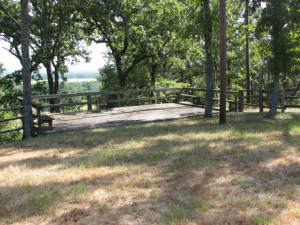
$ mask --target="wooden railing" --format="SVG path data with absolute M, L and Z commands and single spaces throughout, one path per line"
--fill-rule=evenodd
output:
M 33 102 L 33 106 L 36 110 L 37 123 L 39 132 L 40 132 L 43 121 L 41 112 L 45 109 L 70 107 L 79 106 L 79 107 L 86 106 L 87 110 L 92 111 L 94 105 L 98 111 L 102 105 L 110 107 L 119 107 L 146 103 L 149 104 L 155 104 L 163 102 L 173 102 L 190 101 L 195 105 L 205 107 L 205 103 L 207 91 L 206 89 L 198 88 L 161 88 L 157 89 L 148 89 L 128 90 L 116 91 L 96 92 L 69 94 L 44 95 L 32 96 Z M 261 113 L 264 109 L 270 107 L 271 91 L 261 90 L 240 90 L 238 91 L 226 91 L 228 111 L 243 112 L 245 106 L 258 106 Z M 295 107 L 300 108 L 300 89 L 295 88 L 280 91 L 279 104 L 278 108 L 284 109 L 288 107 Z M 213 90 L 213 98 L 214 108 L 216 111 L 220 100 L 220 90 Z M 21 119 L 22 121 L 24 116 L 18 116 L 13 118 L 5 119 L 0 120 L 0 123 Z M 15 129 L 0 131 L 0 134 L 23 130 L 23 126 Z M 62 102 L 66 98 L 73 99 L 80 96 L 81 100 L 76 102 Z M 23 109 L 20 107 L 14 107 L 9 109 L 0 109 L 0 112 Z M 51 99 L 57 100 L 62 103 L 50 104 L 46 102 Z M 246 95 L 247 91 L 250 91 L 250 103 L 246 102 L 247 97 Z M 105 99 L 105 103 L 101 103 L 101 99 Z M 292 104 L 292 101 L 297 102 Z
M 259 111 L 262 112 L 264 111 L 264 108 L 270 108 L 271 104 L 272 95 L 272 91 L 261 89 L 263 90 L 259 90 L 249 89 L 251 90 L 244 89 L 246 90 L 240 90 L 239 93 L 239 99 L 240 103 L 239 103 L 241 110 L 238 111 L 243 111 L 243 107 L 246 106 L 252 106 L 259 107 Z M 293 88 L 289 89 L 286 89 L 280 90 L 278 101 L 278 105 L 277 108 L 281 110 L 283 113 L 286 108 L 300 108 L 300 89 L 298 88 Z M 244 95 L 246 94 L 248 90 L 250 93 L 250 103 L 246 103 L 245 100 L 248 97 Z
M 162 88 L 160 89 L 149 89 L 127 90 L 118 91 L 96 92 L 83 93 L 69 94 L 43 95 L 36 96 L 32 96 L 33 100 L 58 99 L 80 97 L 85 97 L 86 101 L 68 103 L 52 104 L 35 104 L 37 109 L 48 108 L 55 108 L 60 107 L 58 108 L 73 106 L 81 106 L 86 105 L 88 110 L 92 110 L 92 105 L 98 105 L 100 96 L 107 96 L 107 104 L 114 106 L 120 107 L 124 104 L 132 103 L 130 104 L 133 105 L 137 102 L 153 101 L 157 103 L 164 100 L 174 100 L 178 98 L 178 94 L 183 88 Z M 137 95 L 146 93 L 150 96 L 146 96 L 138 97 Z M 172 96 L 166 92 L 173 92 Z
M 34 107 L 39 111 L 46 108 L 59 108 L 75 106 L 87 106 L 87 110 L 91 111 L 94 105 L 99 106 L 99 100 L 101 96 L 107 96 L 107 102 L 108 106 L 113 107 L 120 107 L 123 105 L 127 106 L 130 105 L 134 105 L 138 102 L 140 103 L 145 102 L 149 102 L 153 104 L 164 102 L 179 102 L 183 98 L 189 95 L 196 97 L 200 100 L 197 105 L 204 106 L 206 102 L 201 100 L 205 100 L 206 90 L 199 88 L 160 88 L 158 89 L 148 89 L 126 90 L 118 91 L 96 92 L 69 94 L 44 95 L 32 96 L 33 100 L 62 99 L 67 98 L 83 97 L 87 100 L 84 101 L 67 103 L 51 104 L 42 104 L 34 103 Z M 229 106 L 230 111 L 238 111 L 238 91 L 227 91 L 227 96 L 232 96 L 227 99 Z M 215 96 L 212 100 L 216 103 L 220 101 L 219 96 L 219 90 L 213 90 Z
M 205 107 L 205 102 L 206 98 L 207 90 L 202 88 L 183 88 L 182 90 L 184 94 L 183 93 L 183 98 L 185 95 L 188 99 L 190 97 L 197 101 L 192 102 L 195 104 L 198 105 Z M 233 111 L 237 112 L 238 110 L 239 99 L 238 98 L 238 91 L 231 91 L 227 90 L 226 93 L 227 97 L 226 101 L 228 104 L 228 111 Z M 212 89 L 213 95 L 213 104 L 214 106 L 218 106 L 218 105 L 220 101 L 220 90 L 216 89 L 214 89 L 213 91 Z M 219 110 L 219 108 L 217 107 L 212 108 L 215 110 Z
M 18 111 L 21 111 L 22 113 L 20 114 L 23 114 L 23 108 L 24 107 L 18 106 L 14 107 L 13 107 L 5 109 L 0 109 L 0 114 L 3 113 L 11 111 L 15 112 L 13 117 L 5 119 L 0 119 L 0 125 L 5 123 L 13 121 L 20 120 L 22 121 L 22 126 L 20 127 L 0 131 L 0 142 L 2 142 L 2 137 L 1 135 L 8 133 L 12 134 L 13 133 L 18 132 L 22 130 L 23 130 L 23 121 L 24 117 L 19 115 Z M 0 118 L 2 118 L 1 116 Z

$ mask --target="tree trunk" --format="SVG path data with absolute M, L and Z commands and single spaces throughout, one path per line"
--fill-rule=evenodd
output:
M 54 81 L 54 88 L 53 93 L 56 94 L 58 93 L 59 87 L 59 71 L 56 67 L 54 73 L 55 78 Z M 60 112 L 60 108 L 58 107 L 54 107 L 53 110 L 53 112 L 59 113 Z M 53 99 L 53 103 L 50 104 L 59 104 L 59 99 L 55 98 L 57 99 Z
M 213 79 L 214 73 L 214 63 L 212 59 L 212 24 L 211 15 L 210 4 L 210 0 L 205 0 L 204 2 L 205 14 L 206 23 L 205 24 L 205 35 L 204 33 L 205 39 L 205 53 L 206 57 L 205 66 L 205 74 L 206 90 L 206 94 L 205 111 L 204 116 L 205 118 L 212 117 L 213 103 L 213 91 L 214 83 Z
M 250 68 L 249 51 L 249 35 L 247 30 L 246 33 L 245 37 L 246 41 L 246 75 L 246 85 L 247 93 L 246 91 L 247 99 L 247 103 L 250 103 L 250 91 L 251 87 L 250 78 Z M 245 26 L 247 27 L 249 23 L 249 0 L 246 0 L 245 15 Z
M 45 64 L 44 65 L 46 69 L 47 76 L 48 82 L 49 92 L 50 94 L 54 94 L 54 82 L 53 78 L 52 69 L 51 63 L 50 61 Z
M 121 73 L 121 75 L 119 77 L 119 82 L 122 89 L 125 89 L 126 87 L 126 79 L 127 77 L 123 75 L 125 73 Z
M 205 39 L 205 43 L 206 63 L 205 67 L 206 87 L 206 97 L 205 112 L 204 117 L 212 117 L 213 101 L 213 85 L 214 87 L 213 80 L 214 64 L 212 58 L 212 26 L 211 15 L 210 4 L 210 0 L 205 0 L 204 3 L 205 10 L 206 14 L 206 20 Z
M 56 78 L 54 82 L 53 75 L 52 65 L 50 61 L 45 64 L 44 65 L 46 69 L 48 82 L 49 92 L 52 96 L 52 94 L 57 94 L 58 86 L 59 85 L 55 85 L 58 81 Z M 60 112 L 59 107 L 52 108 L 52 106 L 50 110 L 51 113 L 56 112 Z M 50 104 L 56 104 L 58 103 L 57 99 L 52 99 L 52 98 L 49 100 Z
M 271 62 L 271 71 L 273 75 L 273 89 L 272 94 L 271 107 L 269 111 L 264 118 L 271 118 L 275 117 L 277 113 L 277 109 L 279 93 L 279 88 L 280 74 L 285 72 L 286 66 L 285 61 L 289 59 L 283 59 L 283 55 L 287 56 L 288 50 L 288 44 L 284 42 L 288 40 L 285 37 L 284 27 L 286 23 L 285 18 L 282 14 L 285 7 L 283 1 L 270 1 L 271 5 L 272 13 L 274 16 L 272 19 L 271 41 L 272 47 L 273 60 Z
M 123 89 L 125 89 L 126 83 L 126 81 L 127 77 L 122 68 L 122 62 L 121 58 L 115 58 L 116 65 L 117 69 L 118 78 L 120 87 Z
M 226 122 L 226 4 L 225 0 L 220 0 L 220 107 L 219 124 L 225 124 Z
M 31 76 L 31 68 L 29 48 L 30 42 L 29 40 L 30 36 L 29 14 L 29 10 L 28 6 L 29 2 L 28 0 L 21 0 L 21 34 L 22 56 L 22 62 L 23 84 L 23 101 L 24 123 L 24 138 L 26 139 L 30 138 L 34 136 L 33 126 L 32 109 Z
M 151 79 L 151 85 L 154 89 L 155 88 L 156 78 L 156 72 L 158 65 L 156 64 L 152 64 L 151 67 L 151 73 L 150 71 Z
M 279 74 L 277 74 L 274 76 L 273 87 L 271 103 L 271 106 L 269 111 L 265 116 L 264 118 L 273 118 L 275 117 L 277 113 L 277 109 L 279 93 Z

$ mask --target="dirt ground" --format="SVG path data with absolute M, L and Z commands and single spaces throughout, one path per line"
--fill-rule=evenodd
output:
M 69 131 L 94 128 L 117 125 L 123 125 L 140 123 L 147 122 L 162 121 L 178 119 L 197 116 L 204 114 L 204 108 L 196 107 L 189 103 L 175 104 L 177 103 L 170 103 L 166 104 L 145 105 L 125 107 L 106 109 L 101 110 L 101 112 L 90 112 L 86 111 L 65 113 L 55 114 L 50 115 L 55 119 L 53 122 L 53 130 L 48 133 Z

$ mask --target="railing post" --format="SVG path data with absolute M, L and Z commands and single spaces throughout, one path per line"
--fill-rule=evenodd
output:
M 263 95 L 264 93 L 264 89 L 263 89 L 259 91 L 259 108 L 260 112 L 263 112 L 264 106 L 264 99 Z
M 117 100 L 120 100 L 121 99 L 121 95 L 119 94 L 117 94 Z M 121 107 L 121 103 L 119 102 L 117 102 L 117 107 Z
M 92 102 L 91 95 L 87 95 L 87 101 L 88 107 L 88 111 L 92 111 Z
M 41 134 L 42 132 L 42 128 L 41 113 L 41 108 L 37 105 L 36 109 L 37 113 L 37 117 L 38 129 L 38 134 Z
M 24 107 L 22 107 L 21 112 L 22 120 L 21 118 L 22 124 L 23 135 L 22 139 L 26 138 L 24 136 L 24 131 L 25 133 L 24 129 L 25 129 L 24 117 L 25 119 L 24 114 Z M 33 133 L 34 131 L 34 119 L 33 117 L 32 121 Z M 20 101 L 21 103 L 23 103 L 21 101 L 23 100 Z M 22 105 L 24 104 L 22 104 L 20 104 Z
M 284 113 L 285 111 L 285 97 L 286 93 L 285 95 L 285 90 L 283 87 L 282 91 L 281 100 L 281 112 Z
M 134 99 L 135 98 L 135 94 L 131 93 L 130 96 L 131 99 Z M 136 105 L 136 102 L 135 101 L 131 101 L 131 105 L 134 106 Z
M 234 99 L 235 103 L 234 104 L 235 106 L 235 110 L 234 108 L 235 112 L 238 112 L 238 93 L 235 93 L 234 96 L 235 101 Z
M 155 96 L 156 98 L 156 93 L 155 95 L 153 89 L 150 93 L 150 97 L 154 98 Z M 155 99 L 151 101 L 153 105 L 154 104 L 157 104 L 157 99 Z M 155 89 L 155 88 L 154 87 L 154 89 Z
M 160 98 L 160 91 L 158 89 L 156 92 L 157 104 L 160 104 L 161 102 L 159 98 Z
M 183 89 L 179 91 L 177 99 L 175 101 L 179 103 L 184 101 L 182 94 L 184 90 Z
M 239 106 L 238 110 L 239 112 L 243 112 L 244 110 L 244 90 L 239 90 Z

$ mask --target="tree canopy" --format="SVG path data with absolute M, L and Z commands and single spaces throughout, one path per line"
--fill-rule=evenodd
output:
M 41 67 L 45 67 L 47 72 L 48 93 L 53 94 L 57 93 L 59 89 L 59 79 L 65 79 L 64 75 L 68 70 L 67 65 L 68 61 L 75 63 L 81 58 L 88 60 L 90 55 L 85 47 L 92 43 L 105 43 L 108 48 L 107 56 L 108 62 L 106 66 L 100 69 L 100 87 L 107 90 L 135 88 L 156 87 L 175 85 L 207 88 L 207 95 L 206 116 L 211 116 L 212 100 L 209 90 L 220 87 L 219 31 L 219 0 L 160 0 L 156 1 L 152 0 L 143 1 L 139 0 L 78 0 L 31 0 L 29 5 L 31 25 L 30 29 L 31 71 L 38 71 Z M 247 1 L 235 0 L 227 0 L 227 58 L 226 62 L 227 72 L 227 89 L 236 90 L 248 88 L 255 89 L 265 88 L 274 90 L 273 99 L 277 99 L 279 89 L 284 83 L 289 87 L 299 87 L 300 56 L 299 39 L 300 2 L 296 0 L 251 0 Z M 0 0 L 0 39 L 10 43 L 9 51 L 21 61 L 21 43 L 20 34 L 21 20 L 20 1 Z M 271 116 L 276 114 L 273 107 Z M 277 103 L 273 102 L 274 107 Z

